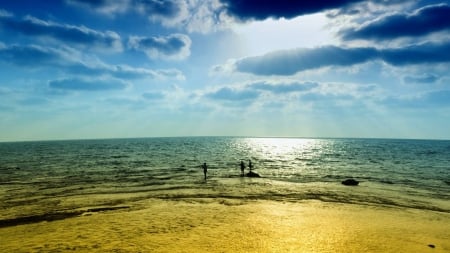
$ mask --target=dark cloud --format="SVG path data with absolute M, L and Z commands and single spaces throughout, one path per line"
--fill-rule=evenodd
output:
M 235 67 L 237 71 L 250 73 L 258 75 L 291 75 L 301 71 L 316 69 L 323 67 L 342 66 L 350 66 L 376 60 L 381 60 L 389 64 L 397 66 L 419 64 L 450 63 L 450 42 L 438 44 L 436 43 L 427 43 L 400 48 L 379 49 L 367 47 L 365 48 L 344 48 L 333 46 L 329 46 L 310 49 L 299 49 L 279 51 L 260 56 L 243 58 L 235 63 Z
M 89 91 L 117 90 L 121 90 L 126 88 L 128 86 L 124 82 L 117 80 L 91 80 L 76 78 L 66 79 L 50 81 L 49 86 L 50 88 L 66 90 Z
M 174 34 L 164 37 L 132 37 L 129 39 L 128 46 L 133 49 L 145 52 L 150 58 L 183 59 L 190 55 L 190 49 L 191 41 L 189 37 L 185 35 L 181 34 Z
M 376 49 L 372 48 L 342 48 L 334 46 L 327 46 L 311 49 L 299 49 L 278 51 L 261 56 L 251 57 L 245 58 L 240 60 L 235 63 L 236 69 L 241 72 L 247 72 L 259 75 L 291 75 L 301 71 L 329 66 L 348 66 L 364 62 L 377 57 L 378 53 Z
M 54 68 L 55 70 L 67 73 L 81 75 L 95 76 L 102 75 L 108 75 L 120 78 L 173 78 L 181 80 L 184 79 L 184 75 L 178 70 L 174 69 L 160 70 L 156 70 L 141 68 L 136 68 L 128 66 L 121 66 L 109 65 L 102 63 L 87 63 L 80 60 L 69 51 L 65 51 L 60 49 L 50 48 L 39 46 L 22 46 L 15 45 L 9 46 L 0 47 L 0 61 L 10 64 L 16 65 L 20 67 L 27 67 L 31 69 L 46 68 Z
M 313 82 L 297 83 L 299 82 L 287 83 L 276 83 L 278 84 L 267 82 L 257 82 L 259 83 L 254 83 L 249 85 L 249 88 L 259 90 L 268 91 L 274 93 L 285 93 L 298 92 L 307 91 L 318 86 L 318 84 Z
M 415 45 L 407 46 L 406 47 L 389 49 L 380 50 L 380 56 L 382 60 L 390 64 L 399 66 L 403 65 L 420 64 L 426 64 L 441 63 L 450 62 L 450 41 L 445 43 L 427 43 Z
M 243 90 L 233 89 L 228 87 L 224 87 L 216 91 L 206 94 L 206 97 L 213 99 L 219 100 L 230 101 L 247 101 L 256 99 L 259 95 L 259 93 L 255 91 L 249 90 Z
M 434 83 L 439 80 L 439 79 L 440 78 L 435 75 L 427 73 L 427 74 L 422 75 L 418 76 L 405 76 L 403 80 L 404 80 L 405 83 Z
M 104 50 L 111 50 L 118 51 L 122 49 L 122 45 L 120 37 L 117 33 L 111 31 L 101 32 L 93 30 L 83 26 L 76 26 L 63 24 L 59 24 L 45 21 L 29 16 L 22 19 L 17 19 L 13 16 L 6 15 L 2 16 L 0 14 L 0 27 L 9 32 L 16 33 L 32 37 L 43 37 L 53 39 L 61 42 L 84 47 L 85 48 L 94 48 Z
M 219 0 L 224 4 L 228 14 L 235 17 L 240 20 L 263 20 L 269 18 L 293 18 L 301 15 L 310 14 L 332 9 L 343 7 L 353 3 L 362 2 L 362 0 L 328 0 L 306 1 L 278 0 L 277 1 L 271 0 L 249 0 L 245 1 L 241 0 Z
M 432 5 L 421 8 L 410 14 L 402 14 L 404 13 L 389 15 L 381 18 L 369 23 L 363 25 L 357 28 L 348 29 L 340 32 L 341 37 L 346 40 L 359 39 L 380 40 L 393 39 L 401 37 L 411 37 L 427 35 L 434 32 L 445 31 L 450 30 L 450 6 L 445 4 L 441 4 L 437 5 Z

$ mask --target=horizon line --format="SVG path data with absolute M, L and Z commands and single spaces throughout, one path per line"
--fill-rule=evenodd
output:
M 406 137 L 372 137 L 352 136 L 342 137 L 334 136 L 336 137 L 328 136 L 323 137 L 313 136 L 277 136 L 273 135 L 263 136 L 239 135 L 174 135 L 172 136 L 147 136 L 125 137 L 98 137 L 100 138 L 92 137 L 80 138 L 76 139 L 66 138 L 42 139 L 6 140 L 0 140 L 0 143 L 12 143 L 35 142 L 47 142 L 70 141 L 91 141 L 112 140 L 135 139 L 146 139 L 169 138 L 253 138 L 294 139 L 357 139 L 392 140 L 417 140 L 440 141 L 450 141 L 450 139 L 440 138 L 428 138 Z

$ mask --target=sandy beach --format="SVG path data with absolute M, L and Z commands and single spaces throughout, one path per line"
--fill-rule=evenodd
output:
M 59 220 L 35 222 L 0 228 L 0 252 L 190 252 L 450 252 L 450 213 L 414 209 L 333 203 L 314 200 L 291 202 L 260 200 L 253 201 L 215 198 L 193 199 L 188 198 L 180 200 L 147 199 L 136 202 L 130 206 L 120 206 L 114 211 L 100 208 L 87 210 L 74 217 Z

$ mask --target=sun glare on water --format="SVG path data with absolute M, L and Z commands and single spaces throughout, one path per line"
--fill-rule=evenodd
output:
M 297 153 L 303 153 L 304 151 L 314 149 L 317 145 L 317 140 L 311 139 L 306 139 L 284 138 L 250 138 L 246 140 L 246 144 L 255 152 L 267 157 L 289 155 L 293 155 Z

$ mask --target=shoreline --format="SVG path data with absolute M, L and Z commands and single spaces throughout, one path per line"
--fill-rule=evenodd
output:
M 343 186 L 338 182 L 300 183 L 300 184 L 263 178 L 222 178 L 210 180 L 206 183 L 200 182 L 180 184 L 158 185 L 134 185 L 118 187 L 109 186 L 83 187 L 55 188 L 48 192 L 40 190 L 22 189 L 20 195 L 14 194 L 4 195 L 0 205 L 0 227 L 44 221 L 60 220 L 81 215 L 89 209 L 100 209 L 109 208 L 114 209 L 123 206 L 131 207 L 142 201 L 150 199 L 166 201 L 182 201 L 200 199 L 226 199 L 236 201 L 269 201 L 299 203 L 306 201 L 320 201 L 327 203 L 364 205 L 376 207 L 413 209 L 440 212 L 450 214 L 450 204 L 447 197 L 433 198 L 428 192 L 424 192 L 419 195 L 412 195 L 404 189 L 365 182 L 356 187 Z
M 450 248 L 450 213 L 407 208 L 328 202 L 317 200 L 304 200 L 296 202 L 265 200 L 247 200 L 223 198 L 188 198 L 167 200 L 151 198 L 134 202 L 132 206 L 113 208 L 84 209 L 82 214 L 65 219 L 38 222 L 0 228 L 1 239 L 0 248 L 1 252 L 46 252 L 50 251 L 99 252 L 280 252 L 448 252 Z

